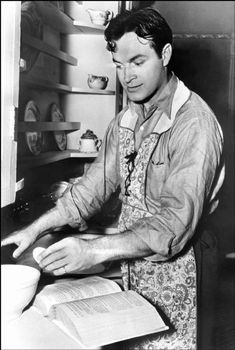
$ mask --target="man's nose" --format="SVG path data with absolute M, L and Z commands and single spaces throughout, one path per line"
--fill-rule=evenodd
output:
M 126 84 L 130 83 L 136 76 L 134 73 L 132 68 L 127 66 L 127 67 L 124 68 L 124 80 Z

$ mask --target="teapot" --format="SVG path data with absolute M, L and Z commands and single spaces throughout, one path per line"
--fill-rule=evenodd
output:
M 89 153 L 97 152 L 100 148 L 102 143 L 102 140 L 98 139 L 96 135 L 94 134 L 92 130 L 87 129 L 86 131 L 81 137 L 79 141 L 79 150 L 80 152 Z
M 87 83 L 88 81 L 88 86 L 91 88 L 101 89 L 105 89 L 107 86 L 109 79 L 107 76 L 97 76 L 92 74 L 88 74 L 88 78 Z
M 90 9 L 85 10 L 87 11 L 90 17 L 92 23 L 98 25 L 104 25 L 104 26 L 108 24 L 108 23 L 112 18 L 114 14 L 113 11 L 109 10 L 104 10 Z

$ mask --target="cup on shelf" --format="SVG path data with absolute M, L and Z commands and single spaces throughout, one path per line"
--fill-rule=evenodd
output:
M 106 76 L 97 76 L 92 74 L 88 74 L 88 78 L 87 82 L 89 87 L 93 89 L 102 89 L 102 90 L 106 88 L 109 80 L 110 79 Z
M 102 143 L 102 140 L 98 139 L 96 135 L 92 131 L 88 129 L 81 137 L 79 140 L 79 150 L 80 152 L 89 153 L 97 152 L 100 148 Z
M 114 14 L 113 11 L 109 10 L 103 10 L 91 9 L 87 9 L 87 11 L 90 17 L 92 23 L 96 25 L 103 25 L 103 26 L 107 25 L 112 18 Z

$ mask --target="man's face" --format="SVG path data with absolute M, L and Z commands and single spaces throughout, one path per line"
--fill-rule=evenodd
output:
M 117 68 L 117 72 L 119 80 L 127 94 L 129 99 L 135 102 L 147 102 L 158 89 L 160 89 L 164 81 L 165 76 L 165 72 L 162 59 L 159 58 L 155 50 L 150 46 L 150 42 L 146 39 L 140 38 L 134 32 L 130 32 L 124 34 L 120 39 L 116 41 L 117 47 L 116 52 L 112 52 L 113 60 Z

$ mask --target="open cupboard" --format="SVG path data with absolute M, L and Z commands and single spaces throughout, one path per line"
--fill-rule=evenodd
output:
M 97 153 L 92 154 L 79 152 L 79 140 L 82 134 L 88 129 L 92 129 L 99 139 L 102 139 L 109 123 L 120 109 L 122 104 L 122 98 L 121 89 L 117 81 L 115 68 L 112 62 L 110 53 L 106 49 L 106 43 L 104 39 L 104 25 L 93 24 L 87 9 L 111 10 L 115 16 L 121 9 L 124 2 L 114 1 L 99 2 L 93 1 L 67 1 L 63 2 L 45 1 L 31 1 L 22 2 L 16 1 L 2 5 L 2 20 L 5 16 L 5 38 L 4 42 L 13 42 L 12 52 L 8 52 L 3 61 L 4 66 L 9 64 L 10 73 L 2 83 L 9 86 L 12 92 L 13 99 L 4 101 L 6 105 L 4 117 L 2 123 L 4 139 L 2 143 L 8 148 L 2 149 L 2 167 L 7 170 L 2 173 L 3 185 L 2 207 L 14 202 L 16 197 L 16 191 L 24 187 L 23 179 L 28 176 L 28 172 L 36 171 L 42 166 L 70 158 L 92 159 L 96 157 Z M 39 154 L 35 155 L 30 152 L 26 139 L 26 133 L 36 133 L 44 135 Z M 109 76 L 107 89 L 92 89 L 87 85 L 88 74 L 103 76 Z M 25 109 L 29 101 L 33 101 L 37 105 L 40 112 L 39 121 L 25 121 Z M 66 149 L 62 151 L 58 149 L 53 137 L 53 132 L 66 132 L 67 138 Z M 56 104 L 62 113 L 64 120 L 56 122 L 51 120 L 49 109 L 52 104 Z M 30 25 L 33 21 L 37 22 L 36 33 Z M 23 12 L 24 8 L 28 5 L 29 11 Z M 11 156 L 9 161 L 9 150 L 11 150 Z M 14 12 L 14 21 L 11 20 Z

